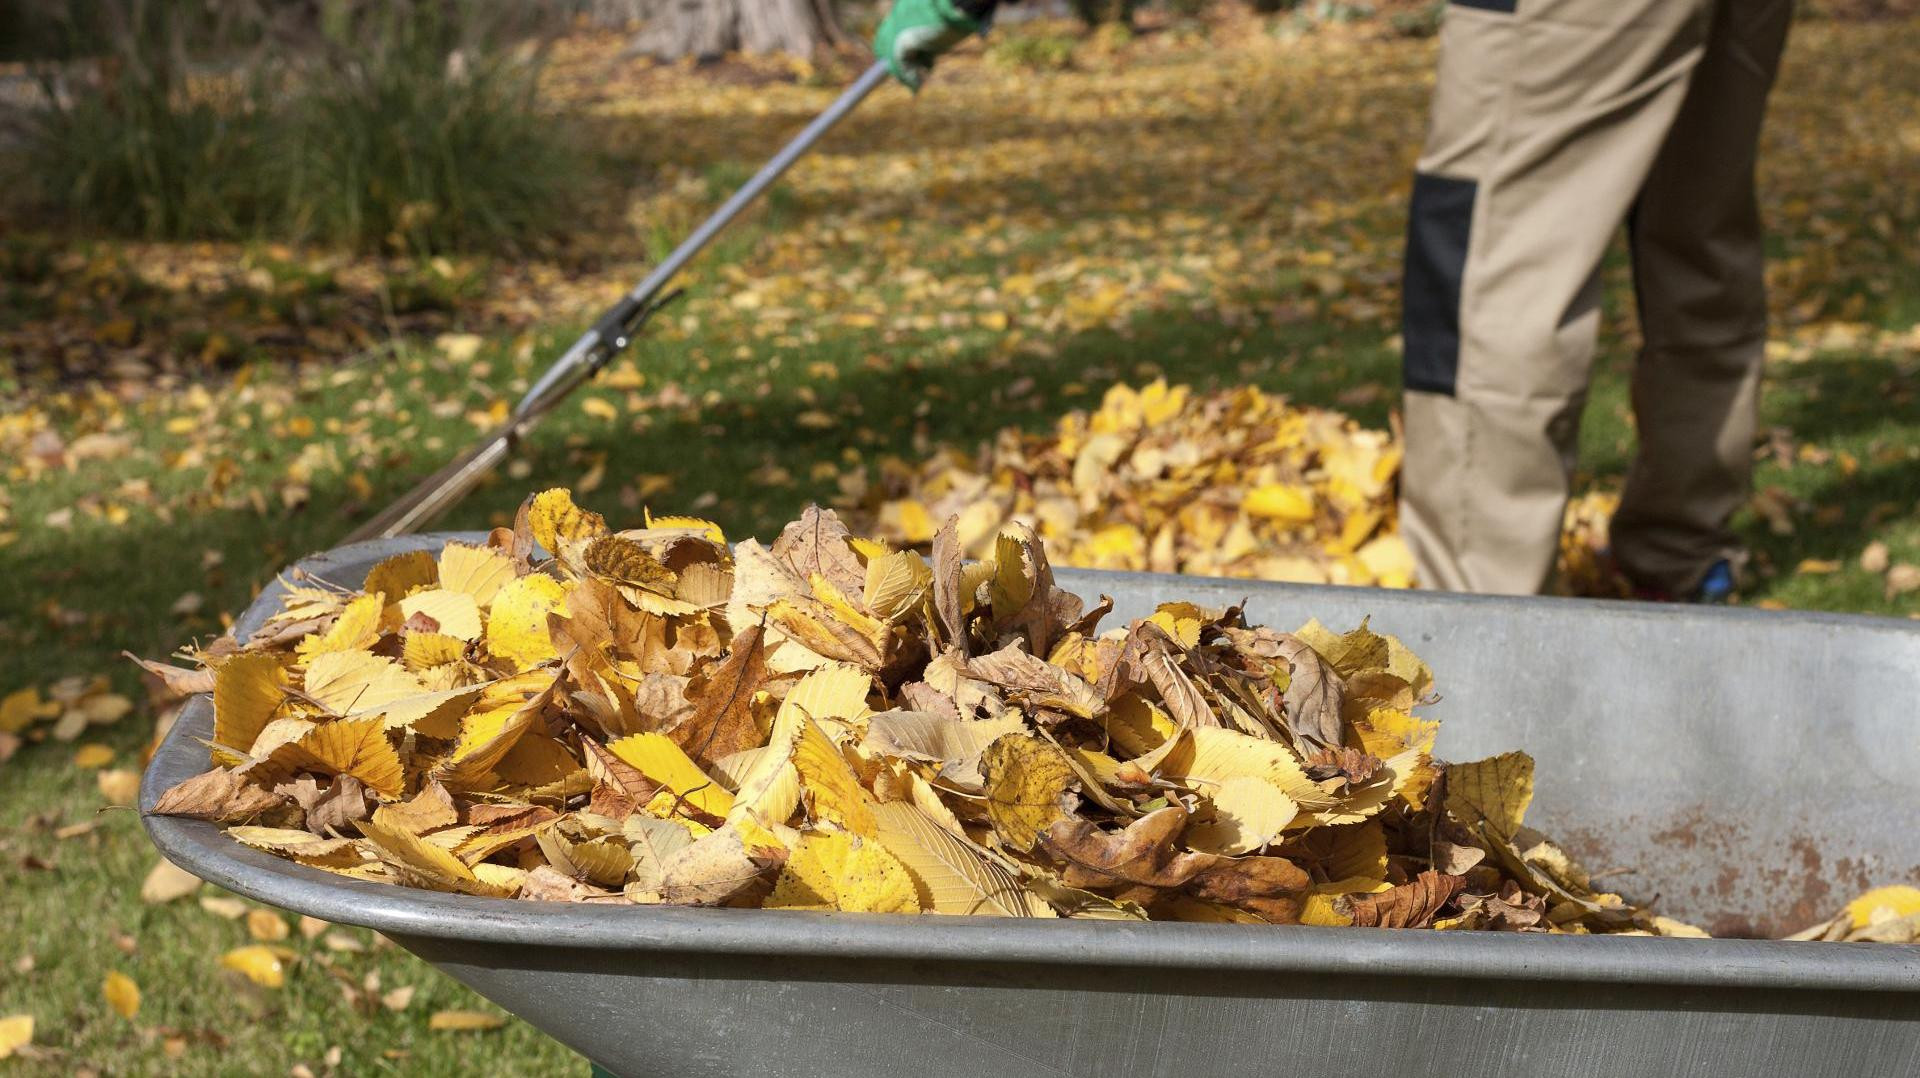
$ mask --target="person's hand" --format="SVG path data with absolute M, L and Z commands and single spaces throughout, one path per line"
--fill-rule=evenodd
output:
M 878 28 L 874 42 L 874 51 L 899 81 L 917 91 L 931 71 L 935 60 L 964 39 L 985 29 L 985 22 L 961 9 L 954 0 L 896 0 L 893 6 Z

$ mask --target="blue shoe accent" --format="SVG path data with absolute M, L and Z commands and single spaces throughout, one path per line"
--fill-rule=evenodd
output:
M 1718 604 L 1727 602 L 1735 590 L 1736 584 L 1732 567 L 1729 561 L 1724 559 L 1715 563 L 1708 571 L 1695 593 L 1694 602 L 1708 604 Z

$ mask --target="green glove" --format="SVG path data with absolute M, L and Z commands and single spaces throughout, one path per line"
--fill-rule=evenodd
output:
M 874 51 L 899 81 L 917 91 L 932 68 L 936 58 L 970 36 L 984 31 L 986 24 L 961 10 L 952 0 L 897 0 L 876 31 Z

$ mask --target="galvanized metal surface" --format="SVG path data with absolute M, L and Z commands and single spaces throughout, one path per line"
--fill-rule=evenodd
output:
M 1463 1073 L 1472 1068 L 1543 1075 L 1909 1075 L 1920 1073 L 1920 947 L 1023 921 L 561 905 L 491 901 L 352 882 L 238 846 L 205 823 L 148 817 L 153 840 L 177 863 L 225 887 L 305 914 L 374 927 L 620 1075 L 1019 1074 L 1162 1075 Z M 1523 746 L 1539 760 L 1539 794 L 1528 820 L 1565 840 L 1593 868 L 1619 866 L 1615 886 L 1719 930 L 1778 932 L 1815 920 L 1862 886 L 1920 877 L 1920 627 L 1883 619 L 1378 591 L 1062 571 L 1063 586 L 1116 598 L 1115 624 L 1174 597 L 1222 606 L 1246 598 L 1252 619 L 1288 628 L 1312 615 L 1341 628 L 1369 615 L 1429 659 L 1440 677 L 1441 755 L 1461 759 Z M 204 767 L 210 708 L 192 704 L 148 769 L 142 802 Z M 361 544 L 302 562 L 310 573 L 354 585 L 381 556 L 443 541 L 444 535 Z M 240 622 L 244 633 L 274 607 L 270 589 Z

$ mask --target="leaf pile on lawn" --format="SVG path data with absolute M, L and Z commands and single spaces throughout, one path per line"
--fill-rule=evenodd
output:
M 1056 586 L 1043 544 L 1018 524 L 997 535 L 988 558 L 965 563 L 955 521 L 935 533 L 932 558 L 851 535 L 834 514 L 811 507 L 768 548 L 750 540 L 731 550 L 711 523 L 662 517 L 621 533 L 557 488 L 536 495 L 484 544 L 407 552 L 375 565 L 359 591 L 311 577 L 289 581 L 281 610 L 241 645 L 227 639 L 197 656 L 214 695 L 213 768 L 168 790 L 155 811 L 222 822 L 236 841 L 348 877 L 477 895 L 531 899 L 847 910 L 1571 932 L 1699 933 L 1599 891 L 1567 853 L 1524 825 L 1534 768 L 1523 752 L 1449 766 L 1431 758 L 1437 725 L 1412 713 L 1433 690 L 1432 672 L 1397 640 L 1363 626 L 1339 635 L 1313 621 L 1292 635 L 1248 624 L 1242 613 L 1173 602 L 1121 629 L 1099 630 L 1108 601 L 1091 606 Z
M 1284 397 L 1245 387 L 1205 394 L 1160 380 L 1143 387 L 1112 386 L 1097 410 L 1069 412 L 1049 433 L 1004 429 L 972 456 L 950 448 L 913 465 L 893 457 L 880 463 L 876 482 L 861 485 L 845 506 L 852 518 L 889 542 L 925 550 L 939 521 L 955 515 L 961 547 L 968 557 L 989 558 L 1000 530 L 1016 520 L 1033 526 L 1059 564 L 1073 567 L 1400 588 L 1418 586 L 1413 561 L 1398 528 L 1396 493 L 1403 448 L 1393 433 L 1366 428 L 1336 411 L 1292 404 Z M 1619 502 L 1616 494 L 1599 490 L 1574 498 L 1568 505 L 1561 544 L 1560 587 L 1571 594 L 1620 597 L 1629 591 L 1606 554 L 1608 520 Z

